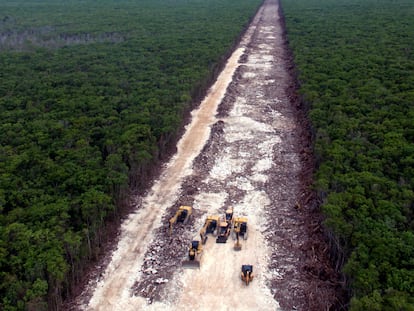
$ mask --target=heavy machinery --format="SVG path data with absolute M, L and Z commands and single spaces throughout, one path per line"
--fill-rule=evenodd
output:
M 216 239 L 216 243 L 226 243 L 229 236 L 230 235 L 234 219 L 233 214 L 233 208 L 231 207 L 225 211 L 225 217 L 220 220 L 217 237 Z
M 182 262 L 182 266 L 186 268 L 200 268 L 200 262 L 202 250 L 202 246 L 200 242 L 200 241 L 195 240 L 191 242 L 188 252 L 188 260 L 186 260 Z
M 247 218 L 245 217 L 238 217 L 234 219 L 233 234 L 233 238 L 237 240 L 234 246 L 234 250 L 241 250 L 241 245 L 239 239 L 241 236 L 245 241 L 247 238 Z
M 235 217 L 233 228 L 233 237 L 236 238 L 236 234 L 238 233 L 240 237 L 241 237 L 245 240 L 247 240 L 248 233 L 247 231 L 248 227 L 247 224 L 248 220 L 247 217 L 237 217 L 236 219 Z
M 173 226 L 177 223 L 182 223 L 186 224 L 188 221 L 188 220 L 192 213 L 192 207 L 188 206 L 180 206 L 173 217 L 169 220 L 169 235 L 171 235 Z
M 217 234 L 217 230 L 219 223 L 220 219 L 219 216 L 207 216 L 207 217 L 203 226 L 201 230 L 200 231 L 200 236 L 202 244 L 205 244 L 207 240 L 207 234 L 211 234 L 210 233 L 214 235 Z
M 241 271 L 241 278 L 243 282 L 247 285 L 252 281 L 254 277 L 253 272 L 253 266 L 251 265 L 242 265 Z
M 216 241 L 216 243 L 226 243 L 231 231 L 231 223 L 225 220 L 226 219 L 221 219 L 221 220 L 219 224 L 217 236 Z

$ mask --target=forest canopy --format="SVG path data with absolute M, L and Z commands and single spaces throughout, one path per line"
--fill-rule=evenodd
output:
M 105 234 L 105 223 L 109 217 L 119 217 L 120 206 L 127 198 L 129 189 L 141 187 L 150 166 L 162 157 L 182 126 L 185 113 L 191 108 L 194 99 L 201 96 L 260 4 L 260 0 L 141 0 L 137 1 L 123 0 L 82 1 L 72 0 L 0 0 L 0 283 L 0 310 L 56 310 L 81 277 L 87 262 L 98 258 Z
M 333 259 L 344 274 L 352 297 L 350 305 L 350 310 L 414 310 L 414 93 L 414 2 L 405 0 L 282 0 L 289 44 L 293 51 L 303 98 L 308 105 L 315 139 L 314 151 L 317 162 L 315 188 L 321 200 L 328 235 L 332 248 Z

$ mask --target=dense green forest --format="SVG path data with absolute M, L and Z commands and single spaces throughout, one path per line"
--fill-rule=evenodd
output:
M 414 65 L 414 1 L 408 0 L 282 0 L 287 28 L 287 35 L 297 67 L 301 93 L 308 106 L 314 133 L 317 168 L 315 179 L 315 187 L 321 200 L 327 232 L 332 249 L 332 257 L 337 266 L 344 274 L 352 298 L 349 306 L 351 310 L 414 310 Z
M 166 153 L 176 137 L 185 115 L 191 107 L 194 99 L 202 95 L 214 75 L 260 4 L 261 0 L 100 0 L 0 0 L 0 278 L 0 310 L 56 310 L 81 277 L 87 263 L 97 258 L 104 236 L 106 219 L 119 216 L 121 206 L 126 200 L 130 189 L 140 188 L 149 173 L 149 168 Z

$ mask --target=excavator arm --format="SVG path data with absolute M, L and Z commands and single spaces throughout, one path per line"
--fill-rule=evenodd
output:
M 192 207 L 188 206 L 180 206 L 173 217 L 169 220 L 169 235 L 171 235 L 173 226 L 178 222 L 187 223 L 188 220 L 192 213 Z
M 234 250 L 239 251 L 242 249 L 242 246 L 239 240 L 239 232 L 241 231 L 237 230 L 236 229 L 235 235 L 236 233 L 236 243 L 234 245 Z
M 210 234 L 214 234 L 216 231 L 218 226 L 219 220 L 219 216 L 208 216 L 202 228 L 199 232 L 202 244 L 205 244 L 207 240 L 207 234 L 212 233 Z
M 169 234 L 171 237 L 173 227 L 174 225 L 177 221 L 177 213 L 176 215 L 172 217 L 169 221 Z

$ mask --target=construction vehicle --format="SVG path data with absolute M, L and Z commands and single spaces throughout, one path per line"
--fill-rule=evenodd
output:
M 234 246 L 234 250 L 241 250 L 241 245 L 239 239 L 241 236 L 245 241 L 247 238 L 247 218 L 245 217 L 238 217 L 234 220 L 233 233 L 233 238 L 237 240 Z
M 182 262 L 182 266 L 186 268 L 200 268 L 200 262 L 202 250 L 202 246 L 200 242 L 200 241 L 195 240 L 191 242 L 188 252 L 188 260 L 186 260 Z
M 233 214 L 233 208 L 231 207 L 225 211 L 225 217 L 220 220 L 217 237 L 216 239 L 216 243 L 226 243 L 229 236 L 230 235 L 234 219 Z
M 211 234 L 216 235 L 217 233 L 217 229 L 219 224 L 220 218 L 219 216 L 207 216 L 207 217 L 203 226 L 201 230 L 200 231 L 200 236 L 202 244 L 205 244 L 207 240 L 207 234 Z
M 189 221 L 188 220 L 192 213 L 192 207 L 188 206 L 180 206 L 173 217 L 169 220 L 169 235 L 171 235 L 173 226 L 177 223 L 181 223 L 185 224 Z
M 243 282 L 247 285 L 252 281 L 254 277 L 253 272 L 253 266 L 251 265 L 242 265 L 241 271 L 241 278 Z
M 216 241 L 216 243 L 226 243 L 231 231 L 231 223 L 225 220 L 226 219 L 221 219 L 221 220 L 219 224 L 217 236 Z

